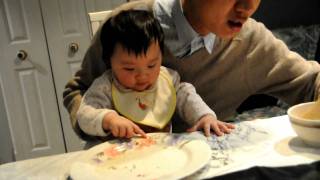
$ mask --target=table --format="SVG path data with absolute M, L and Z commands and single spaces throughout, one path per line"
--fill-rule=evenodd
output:
M 291 126 L 287 115 L 271 118 L 240 122 L 236 124 L 236 128 L 232 134 L 216 138 L 209 138 L 208 142 L 212 149 L 212 159 L 208 165 L 187 179 L 199 179 L 211 177 L 240 170 L 259 165 L 273 167 L 310 163 L 320 160 L 320 148 L 307 147 L 296 135 Z M 4 164 L 0 166 L 0 179 L 67 179 L 69 174 L 68 171 L 72 163 L 86 151 L 78 151 L 76 152 L 68 153 L 32 159 Z

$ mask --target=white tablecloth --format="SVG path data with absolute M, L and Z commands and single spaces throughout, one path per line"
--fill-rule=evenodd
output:
M 235 141 L 241 141 L 238 146 L 236 145 L 223 152 L 227 157 L 228 161 L 222 165 L 215 163 L 216 167 L 210 167 L 200 172 L 196 179 L 203 178 L 207 178 L 233 172 L 249 168 L 255 166 L 277 167 L 294 165 L 311 163 L 320 160 L 320 148 L 310 147 L 304 144 L 294 131 L 291 126 L 288 116 L 282 116 L 266 119 L 259 119 L 251 121 L 245 121 L 240 123 L 242 128 L 248 130 L 241 130 L 252 135 L 245 135 Z M 236 144 L 230 139 L 226 138 L 221 142 L 225 143 Z
M 283 166 L 309 163 L 320 160 L 320 149 L 306 146 L 296 135 L 291 126 L 287 116 L 281 116 L 277 117 L 243 122 L 237 124 L 237 128 L 232 134 L 217 138 L 209 139 L 210 145 L 212 149 L 212 160 L 209 164 L 194 175 L 189 179 L 198 179 L 211 177 L 248 168 L 254 166 Z M 66 179 L 69 174 L 69 169 L 72 163 L 86 151 L 77 151 L 79 152 L 68 153 L 27 160 L 4 164 L 0 166 L 0 179 Z

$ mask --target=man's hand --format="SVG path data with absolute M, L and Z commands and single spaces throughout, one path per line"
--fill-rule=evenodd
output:
M 102 126 L 104 130 L 110 131 L 115 137 L 123 137 L 130 138 L 134 136 L 139 134 L 143 137 L 146 138 L 147 136 L 143 130 L 138 126 L 130 120 L 122 116 L 121 116 L 114 112 L 109 112 L 111 113 L 106 114 L 103 120 Z
M 232 124 L 224 122 L 217 120 L 214 116 L 210 115 L 206 115 L 202 117 L 195 123 L 195 125 L 187 130 L 189 132 L 193 132 L 203 128 L 205 135 L 205 136 L 209 137 L 211 129 L 212 129 L 215 134 L 219 136 L 223 135 L 225 133 L 230 134 L 228 133 L 232 132 L 230 131 L 236 127 Z

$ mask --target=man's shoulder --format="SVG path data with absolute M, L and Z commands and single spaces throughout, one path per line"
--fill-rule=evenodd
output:
M 242 40 L 250 38 L 255 38 L 253 37 L 259 36 L 266 30 L 267 30 L 263 23 L 257 21 L 251 18 L 249 18 L 243 25 L 243 26 L 240 32 L 235 38 L 235 39 Z
M 154 6 L 157 11 L 158 9 L 158 13 L 161 12 L 160 14 L 163 14 L 168 15 L 172 14 L 172 7 L 174 3 L 174 1 L 172 0 L 154 0 Z
M 261 22 L 259 22 L 252 18 L 249 18 L 244 25 L 243 24 L 244 29 L 248 30 L 252 30 L 251 31 L 256 29 L 259 28 L 263 27 L 265 28 L 264 24 Z
M 144 10 L 153 11 L 153 6 L 155 2 L 155 0 L 140 0 L 136 1 L 133 1 L 125 3 L 119 6 L 112 10 L 115 12 L 118 12 L 123 10 L 136 9 Z

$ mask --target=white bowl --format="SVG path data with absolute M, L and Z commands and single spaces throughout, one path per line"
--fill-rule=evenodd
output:
M 306 113 L 316 110 L 313 108 L 318 108 L 317 112 L 320 112 L 320 107 L 317 107 L 315 102 L 307 102 L 309 103 L 304 103 L 293 106 L 288 109 L 287 113 L 289 117 L 291 124 L 293 128 L 297 134 L 305 143 L 306 144 L 315 147 L 320 147 L 320 117 L 315 119 L 314 118 L 310 119 L 304 117 Z

